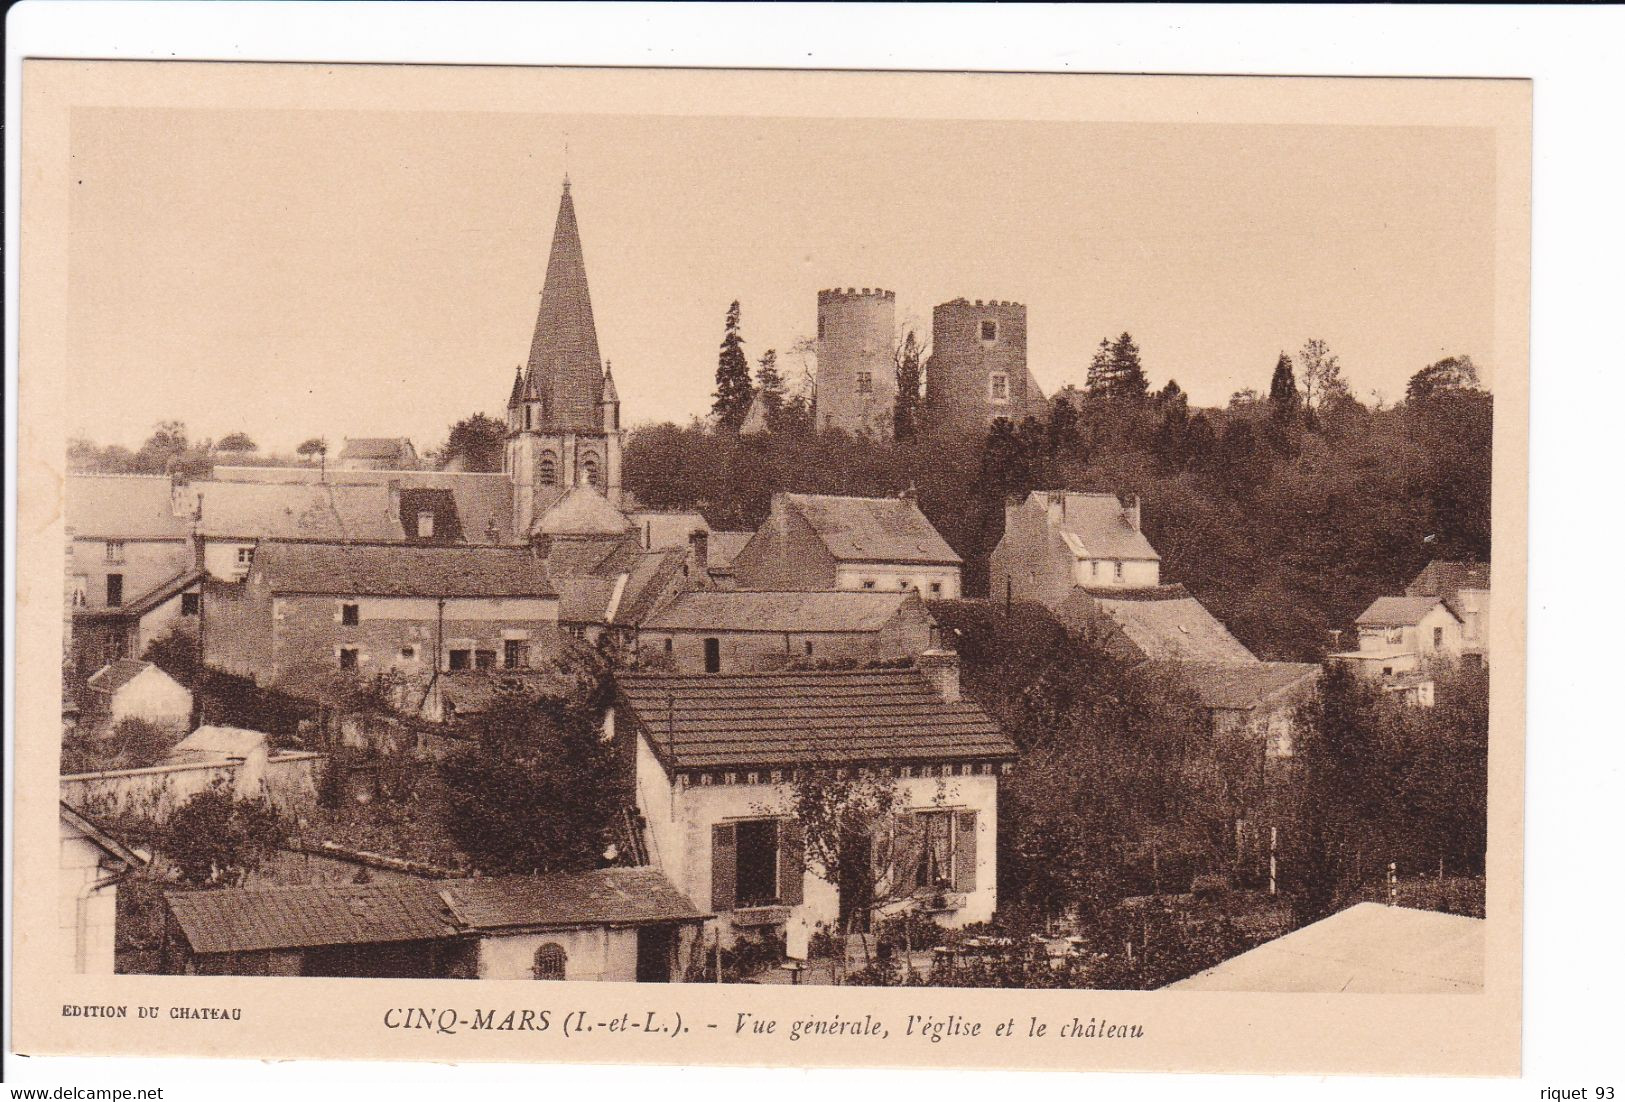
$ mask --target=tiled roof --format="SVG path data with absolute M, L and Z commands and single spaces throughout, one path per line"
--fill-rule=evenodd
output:
M 1139 590 L 1088 590 L 1076 587 L 1055 611 L 1059 619 L 1073 630 L 1103 627 L 1108 631 L 1108 643 L 1130 659 L 1255 662 L 1255 657 L 1199 601 L 1178 584 Z
M 608 606 L 617 586 L 617 576 L 564 576 L 555 582 L 560 598 L 559 620 L 568 623 L 607 623 Z
M 612 621 L 617 625 L 632 626 L 638 625 L 656 608 L 662 596 L 676 581 L 686 562 L 687 552 L 683 547 L 640 554 L 628 572 L 628 579 Z
M 346 459 L 382 459 L 404 461 L 409 455 L 415 457 L 415 451 L 408 438 L 347 438 L 339 457 L 340 463 Z
M 865 498 L 785 493 L 780 495 L 786 507 L 795 510 L 804 518 L 837 561 L 894 562 L 959 565 L 962 560 L 943 539 L 913 501 L 900 498 Z
M 707 555 L 707 570 L 724 571 L 731 570 L 733 560 L 754 535 L 754 531 L 737 531 L 713 530 L 710 534 Z
M 1190 662 L 1180 666 L 1205 708 L 1230 710 L 1249 710 L 1312 683 L 1319 676 L 1319 667 L 1311 664 L 1276 662 Z
M 171 500 L 171 483 L 168 477 L 121 475 L 75 474 L 67 477 L 64 487 L 64 510 L 66 523 L 78 538 L 140 539 L 145 538 L 186 538 L 190 529 L 190 518 L 174 516 Z
M 386 883 L 308 886 L 252 890 L 238 889 L 164 893 L 170 909 L 194 953 L 202 954 L 341 945 L 437 940 L 455 936 L 460 933 L 447 906 L 435 891 L 436 881 L 402 881 Z
M 1406 588 L 1406 596 L 1436 596 L 1442 598 L 1459 617 L 1462 611 L 1459 605 L 1458 592 L 1463 589 L 1489 590 L 1491 577 L 1490 564 L 1485 562 L 1457 562 L 1434 560 L 1428 564 Z
M 315 468 L 216 467 L 212 481 L 193 484 L 207 498 L 209 487 L 223 483 L 288 484 L 320 484 L 383 487 L 386 495 L 389 483 L 398 483 L 404 496 L 408 490 L 423 489 L 450 490 L 457 512 L 463 539 L 476 543 L 513 543 L 512 510 L 512 483 L 500 473 L 328 469 L 325 473 Z M 397 525 L 389 538 L 404 538 L 404 531 Z
M 659 871 L 651 868 L 610 868 L 570 875 L 516 876 L 448 881 L 437 884 L 462 926 L 485 931 L 513 928 L 621 925 L 675 921 L 700 921 L 710 916 L 696 909 Z
M 103 667 L 87 679 L 87 687 L 102 693 L 113 694 L 150 669 L 156 668 L 152 663 L 133 659 L 119 659 Z
M 597 340 L 584 259 L 572 197 L 566 183 L 560 202 L 526 373 L 526 384 L 544 401 L 544 427 L 596 432 L 601 426 L 599 404 L 603 396 L 603 369 Z
M 704 590 L 681 594 L 643 622 L 642 628 L 659 631 L 862 632 L 875 632 L 895 617 L 906 602 L 920 600 L 916 594 L 900 592 L 856 591 L 791 592 Z
M 1356 624 L 1380 626 L 1414 626 L 1435 606 L 1445 603 L 1439 596 L 1384 596 L 1376 599 L 1356 620 Z
M 948 704 L 914 668 L 851 671 L 730 675 L 622 674 L 617 682 L 630 719 L 645 732 L 655 753 L 671 769 L 722 768 L 758 765 L 796 765 L 950 761 L 969 758 L 996 760 L 1014 758 L 1015 747 L 983 711 L 967 698 Z
M 524 548 L 265 541 L 256 550 L 251 575 L 267 577 L 273 592 L 347 595 L 441 597 L 544 597 L 557 595 L 545 565 Z
M 401 540 L 403 536 L 398 515 L 391 512 L 387 486 L 375 484 L 323 483 L 266 483 L 210 481 L 193 485 L 199 496 L 201 515 L 199 531 L 210 537 L 253 539 L 270 538 L 297 538 L 343 540 Z
M 1142 533 L 1126 519 L 1123 507 L 1117 496 L 1110 493 L 1082 493 L 1055 491 L 1036 491 L 1029 496 L 1028 505 L 1047 510 L 1052 501 L 1060 506 L 1060 518 L 1052 522 L 1052 528 L 1059 533 L 1068 549 L 1074 556 L 1084 559 L 1159 560 L 1159 556 Z

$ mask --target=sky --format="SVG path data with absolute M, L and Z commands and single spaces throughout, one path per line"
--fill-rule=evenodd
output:
M 708 411 L 725 311 L 738 298 L 749 357 L 775 347 L 794 373 L 791 345 L 813 334 L 818 289 L 881 286 L 896 291 L 899 321 L 929 333 L 932 305 L 958 297 L 1017 300 L 1028 305 L 1029 365 L 1045 392 L 1080 384 L 1100 338 L 1131 332 L 1155 388 L 1174 377 L 1198 405 L 1220 404 L 1244 386 L 1266 391 L 1277 355 L 1315 336 L 1332 346 L 1357 396 L 1397 400 L 1413 372 L 1444 355 L 1470 354 L 1492 384 L 1495 159 L 1492 132 L 1474 128 L 504 114 L 402 111 L 79 108 L 73 113 L 68 375 L 69 434 L 136 447 L 159 420 L 182 419 L 195 439 L 244 430 L 265 450 L 287 451 L 311 436 L 410 436 L 420 451 L 439 446 L 452 422 L 479 410 L 500 417 L 516 367 L 527 355 L 564 173 L 571 177 L 602 352 L 613 364 L 626 424 L 686 419 Z

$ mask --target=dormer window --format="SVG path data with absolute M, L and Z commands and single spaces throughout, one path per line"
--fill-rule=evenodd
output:
M 431 511 L 419 511 L 417 515 L 417 536 L 424 539 L 431 538 L 435 535 L 435 514 Z

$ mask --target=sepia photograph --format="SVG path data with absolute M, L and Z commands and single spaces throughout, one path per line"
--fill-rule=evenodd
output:
M 165 977 L 163 1021 L 254 1019 L 253 1004 L 370 997 L 372 980 L 430 981 L 367 1028 L 428 1029 L 446 1005 L 463 1032 L 569 1029 L 583 982 L 706 986 L 692 1044 L 770 1015 L 836 1062 L 917 1063 L 946 1037 L 992 1044 L 995 1019 L 966 997 L 1051 998 L 1025 1033 L 1114 1045 L 1139 1042 L 1197 993 L 1322 999 L 1305 1019 L 1383 1014 L 1363 997 L 1448 996 L 1414 1012 L 1486 1020 L 1438 1061 L 1491 1074 L 1504 1061 L 1471 1055 L 1518 1026 L 1529 101 L 1528 82 L 1256 79 L 27 62 L 39 126 L 23 270 L 56 297 L 24 302 L 20 381 L 49 415 L 21 493 L 53 526 L 30 561 L 29 615 L 61 630 L 60 656 L 34 639 L 37 725 L 19 737 L 19 836 L 50 837 L 27 967 L 95 997 L 44 993 L 55 1045 L 78 1017 L 124 1017 L 119 987 Z M 637 1027 L 687 1040 L 682 1000 Z M 308 1054 L 241 1035 L 240 1055 Z M 882 1032 L 926 1048 L 858 1051 Z M 482 981 L 561 981 L 571 987 L 487 988 Z M 92 1032 L 66 1048 L 128 1047 Z M 1074 1062 L 1078 1048 L 1016 1062 Z

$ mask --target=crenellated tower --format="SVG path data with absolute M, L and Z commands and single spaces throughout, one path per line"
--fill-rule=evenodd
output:
M 854 434 L 890 438 L 897 399 L 896 367 L 893 357 L 896 322 L 895 292 L 877 288 L 820 290 L 817 297 L 817 372 L 816 421 L 818 429 L 840 429 Z
M 507 440 L 503 464 L 513 483 L 515 531 L 527 534 L 547 500 L 576 485 L 593 486 L 618 508 L 621 504 L 622 436 L 619 401 L 609 369 L 600 357 L 579 231 L 568 177 L 564 181 L 528 363 L 517 369 L 507 409 Z

